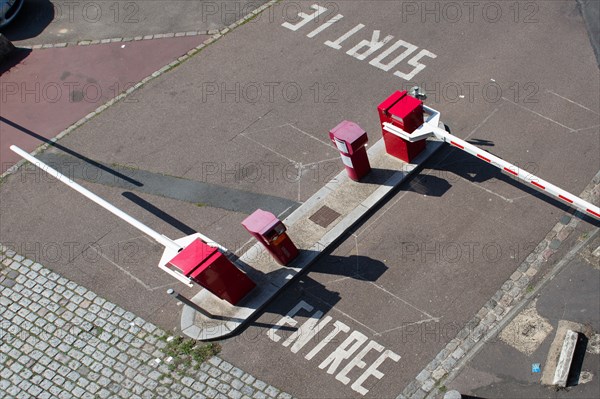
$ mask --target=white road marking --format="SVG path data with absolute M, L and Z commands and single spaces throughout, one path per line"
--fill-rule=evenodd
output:
M 339 332 L 348 332 L 350 329 L 350 327 L 343 323 L 339 321 L 334 321 L 334 329 L 322 340 L 304 357 L 308 360 L 310 360 L 317 354 L 339 334 Z
M 287 125 L 289 126 L 303 134 L 312 139 L 324 145 L 328 148 L 331 149 L 332 144 L 329 142 L 324 141 L 306 132 L 294 125 L 290 123 Z
M 381 286 L 380 286 L 373 282 L 369 283 L 378 288 L 387 294 L 400 301 L 417 311 L 434 321 L 437 322 L 441 319 L 440 318 L 434 316 L 423 310 L 416 307 L 416 306 L 405 300 Z
M 373 376 L 378 379 L 380 379 L 385 375 L 377 369 L 385 360 L 389 358 L 395 362 L 397 362 L 401 359 L 399 355 L 389 350 L 386 350 L 367 370 L 364 374 L 359 377 L 351 387 L 354 390 L 364 395 L 369 392 L 362 385 L 368 377 Z
M 364 60 L 375 52 L 382 48 L 386 44 L 395 36 L 389 35 L 387 36 L 380 41 L 379 38 L 380 34 L 380 30 L 373 30 L 372 36 L 370 40 L 364 40 L 359 43 L 345 53 L 359 60 Z M 368 48 L 363 52 L 361 53 L 358 51 L 364 48 Z
M 327 368 L 327 374 L 334 374 L 342 363 L 344 361 L 350 358 L 364 343 L 368 341 L 368 337 L 359 331 L 354 331 L 350 333 L 350 335 L 318 366 L 321 370 Z
M 316 11 L 311 14 L 306 14 L 300 11 L 297 16 L 302 19 L 298 23 L 292 24 L 288 22 L 285 22 L 281 25 L 293 31 L 296 31 L 308 23 L 316 19 L 323 13 L 327 11 L 327 8 L 314 4 L 309 7 Z
M 403 40 L 399 40 L 379 55 L 369 62 L 369 64 L 374 66 L 387 72 L 398 64 L 417 49 L 417 46 L 414 45 Z M 383 60 L 393 53 L 393 52 L 402 47 L 407 48 L 404 51 L 386 64 L 383 63 Z
M 496 196 L 504 201 L 508 203 L 513 203 L 513 199 L 508 198 L 503 196 L 502 195 L 497 193 L 492 190 L 486 188 L 482 185 L 478 183 L 475 183 L 459 175 L 456 175 L 457 177 L 475 187 L 488 193 Z
M 249 140 L 255 143 L 273 153 L 285 159 L 296 166 L 297 166 L 301 165 L 297 162 L 274 150 L 268 146 L 263 144 L 249 136 L 245 134 L 240 134 L 240 136 L 244 137 Z
M 101 251 L 99 253 L 93 246 L 89 246 L 91 249 L 111 264 L 117 268 L 126 275 L 136 282 L 141 285 L 148 291 L 152 290 L 152 287 L 151 287 L 145 283 L 140 279 L 110 259 L 104 255 Z
M 350 315 L 344 312 L 328 302 L 323 299 L 318 297 L 310 292 L 306 291 L 305 293 L 315 299 L 326 305 L 328 307 L 337 312 L 341 314 L 345 317 L 351 320 L 360 325 L 371 332 L 371 333 L 375 334 L 378 332 Z
M 541 114 L 528 108 L 513 101 L 505 97 L 500 97 L 504 100 L 518 107 L 528 111 L 542 118 L 558 125 L 570 131 L 571 132 L 575 132 L 575 129 L 574 129 Z
M 597 115 L 600 115 L 600 113 L 597 112 L 585 106 L 570 99 L 560 95 L 555 92 L 551 90 L 546 90 L 547 93 L 550 93 L 556 95 L 556 96 L 565 100 L 584 109 L 593 113 Z
M 381 345 L 374 341 L 370 341 L 361 351 L 361 352 L 348 363 L 336 377 L 340 381 L 345 384 L 347 384 L 350 382 L 350 378 L 347 377 L 347 375 L 353 368 L 357 367 L 362 369 L 367 365 L 363 360 L 364 356 L 373 349 L 381 353 L 385 348 Z
M 410 326 L 417 325 L 433 321 L 434 322 L 439 322 L 440 318 L 428 318 L 411 323 L 401 324 L 403 325 L 399 326 L 386 330 L 383 331 L 374 335 L 379 336 L 381 336 L 390 332 L 391 332 L 403 329 Z
M 394 75 L 408 81 L 412 80 L 419 72 L 425 69 L 426 65 L 418 62 L 421 58 L 426 56 L 430 58 L 437 58 L 437 55 L 428 51 L 429 50 L 422 49 L 416 56 L 410 59 L 407 63 L 411 66 L 416 67 L 409 73 L 405 74 L 399 71 L 394 72 Z
M 370 61 L 369 64 L 387 72 L 391 70 L 410 55 L 416 51 L 419 47 L 400 39 Z M 394 37 L 393 35 L 387 35 L 380 40 L 381 30 L 373 30 L 370 40 L 364 39 L 357 43 L 348 50 L 346 54 L 363 61 L 385 47 Z M 408 60 L 408 65 L 414 68 L 409 72 L 403 72 L 399 70 L 394 71 L 393 75 L 408 81 L 412 80 L 421 71 L 426 68 L 426 65 L 419 62 L 423 57 L 437 58 L 437 55 L 425 49 L 421 49 L 414 57 Z M 316 11 L 312 14 L 298 13 L 299 23 L 282 22 L 282 26 L 293 31 L 297 31 L 311 21 L 319 22 L 318 17 L 328 9 L 314 4 L 309 7 Z M 359 22 L 353 27 L 341 36 L 334 40 L 326 40 L 323 44 L 336 50 L 341 50 L 345 42 L 357 33 L 367 26 Z M 312 38 L 324 31 L 332 25 L 340 21 L 345 16 L 338 14 L 316 27 L 305 36 Z M 406 48 L 401 54 L 397 55 L 392 59 L 386 62 L 383 61 L 394 53 L 394 52 L 402 47 Z
M 334 41 L 333 42 L 328 40 L 324 44 L 334 49 L 339 50 L 342 48 L 341 45 L 343 42 L 359 31 L 365 27 L 365 25 L 361 24 L 357 24 L 356 26 L 346 33 Z
M 385 374 L 378 369 L 386 359 L 390 359 L 395 362 L 400 361 L 400 356 L 390 350 L 385 350 L 384 346 L 370 339 L 360 331 L 353 330 L 343 322 L 335 320 L 330 331 L 324 338 L 320 336 L 324 328 L 334 319 L 330 316 L 323 317 L 323 311 L 317 310 L 291 335 L 281 344 L 285 347 L 290 347 L 291 353 L 297 353 L 311 341 L 315 339 L 316 345 L 305 355 L 305 359 L 310 361 L 328 345 L 340 341 L 335 339 L 341 333 L 346 334 L 345 339 L 334 348 L 317 367 L 322 370 L 326 370 L 326 374 L 335 375 L 335 379 L 345 385 L 350 384 L 351 378 L 347 376 L 353 369 L 366 369 L 351 385 L 351 389 L 363 395 L 367 394 L 370 390 L 363 386 L 369 377 L 382 378 Z M 267 331 L 267 335 L 273 342 L 280 342 L 282 337 L 276 333 L 284 325 L 295 327 L 298 322 L 293 318 L 303 310 L 312 312 L 315 307 L 301 299 L 288 313 L 275 323 L 271 329 Z M 382 353 L 368 367 L 365 358 L 372 351 Z
M 307 34 L 307 37 L 311 38 L 315 36 L 332 25 L 337 22 L 343 18 L 343 14 L 338 14 L 333 17 L 311 32 Z
M 599 128 L 600 126 L 600 125 L 592 125 L 594 126 L 584 127 L 586 128 L 581 128 L 574 130 L 574 132 L 578 132 L 591 129 L 595 128 Z

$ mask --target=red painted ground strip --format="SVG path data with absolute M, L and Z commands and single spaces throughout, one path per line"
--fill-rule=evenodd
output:
M 30 152 L 68 127 L 100 106 L 206 40 L 208 35 L 101 44 L 95 45 L 33 50 L 25 59 L 0 76 L 1 91 L 0 96 L 1 119 L 0 124 L 0 174 L 21 159 L 8 148 L 14 144 Z M 132 99 L 123 101 L 136 101 Z

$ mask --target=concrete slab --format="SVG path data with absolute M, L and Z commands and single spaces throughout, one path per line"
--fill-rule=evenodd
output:
M 307 269 L 320 254 L 341 237 L 379 203 L 417 168 L 442 147 L 443 143 L 436 141 L 430 141 L 425 151 L 410 164 L 390 156 L 385 151 L 383 140 L 380 140 L 367 151 L 374 171 L 361 182 L 351 181 L 344 170 L 283 222 L 288 228 L 288 233 L 301 252 L 298 258 L 287 267 L 278 264 L 258 242 L 238 259 L 237 264 L 257 283 L 257 287 L 237 305 L 232 305 L 215 297 L 212 293 L 203 289 L 190 300 L 204 312 L 187 305 L 183 307 L 181 319 L 181 329 L 183 333 L 195 339 L 204 340 L 223 338 L 237 331 L 273 299 L 275 295 L 303 271 Z M 324 206 L 328 206 L 340 213 L 340 217 L 326 227 L 319 226 L 309 219 L 317 210 Z
M 552 384 L 561 387 L 567 387 L 567 381 L 576 346 L 578 339 L 578 333 L 568 329 L 565 334 L 555 372 Z

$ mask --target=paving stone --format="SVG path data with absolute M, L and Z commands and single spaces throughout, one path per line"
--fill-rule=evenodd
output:
M 417 375 L 416 380 L 420 382 L 423 382 L 429 378 L 431 374 L 431 372 L 426 370 L 423 370 Z
M 424 391 L 420 389 L 414 393 L 411 397 L 411 399 L 424 399 L 427 395 L 428 394 Z
M 426 392 L 430 392 L 433 387 L 434 387 L 435 383 L 436 382 L 432 379 L 428 379 L 428 380 L 424 382 L 421 388 L 422 390 Z
M 109 302 L 83 287 L 27 259 L 21 258 L 25 266 L 17 262 L 6 262 L 6 257 L 4 263 L 10 265 L 9 272 L 1 275 L 0 284 L 0 310 L 4 319 L 10 320 L 11 327 L 0 333 L 22 336 L 25 332 L 29 333 L 26 338 L 0 342 L 0 360 L 7 366 L 0 370 L 0 389 L 17 398 L 53 399 L 74 397 L 96 399 L 119 397 L 130 399 L 143 398 L 217 398 L 221 399 L 264 398 L 292 399 L 289 395 L 215 356 L 190 375 L 183 376 L 171 374 L 164 363 L 157 365 L 151 361 L 155 358 L 162 358 L 166 343 L 157 338 L 166 334 L 153 324 Z M 161 373 L 167 373 L 171 377 L 163 378 Z
M 280 390 L 272 386 L 270 386 L 266 388 L 264 392 L 269 396 L 273 397 L 271 398 L 276 398 L 279 393 L 280 393 Z

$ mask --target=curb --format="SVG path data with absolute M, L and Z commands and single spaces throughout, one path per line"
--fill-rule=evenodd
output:
M 181 329 L 184 334 L 196 340 L 211 340 L 230 336 L 241 328 L 263 309 L 283 290 L 291 283 L 308 271 L 310 267 L 329 247 L 337 242 L 354 226 L 362 221 L 379 204 L 390 196 L 402 182 L 412 177 L 412 174 L 419 170 L 425 162 L 444 146 L 444 141 L 430 140 L 425 150 L 410 163 L 405 163 L 375 189 L 346 213 L 341 220 L 319 237 L 316 242 L 311 241 L 291 265 L 271 271 L 269 277 L 255 282 L 264 284 L 261 292 L 246 302 L 239 306 L 232 306 L 233 313 L 225 315 L 220 314 L 211 307 L 213 295 L 203 289 L 190 300 L 197 304 L 201 304 L 205 311 L 216 316 L 223 316 L 230 320 L 223 323 L 213 322 L 211 317 L 198 324 L 196 319 L 197 311 L 185 304 L 181 316 Z M 315 211 L 316 206 L 323 203 L 329 195 L 334 195 L 337 190 L 350 180 L 346 171 L 344 169 L 283 221 L 291 232 L 298 221 Z M 236 263 L 240 269 L 247 271 L 250 260 L 257 253 L 266 254 L 264 247 L 257 241 Z M 372 161 L 380 157 L 392 157 L 386 154 L 383 139 L 379 139 L 368 151 L 369 157 Z M 270 255 L 265 255 L 270 259 Z
M 505 325 L 509 323 L 546 283 L 548 279 L 541 280 L 534 288 L 529 283 L 540 270 L 543 263 L 547 262 L 552 255 L 557 252 L 562 242 L 568 238 L 585 215 L 575 210 L 575 218 L 565 214 L 519 267 L 492 297 L 465 326 L 416 377 L 402 392 L 396 399 L 414 399 L 433 398 L 442 393 L 440 389 L 446 381 L 451 381 L 467 363 L 471 360 L 487 341 L 497 335 Z M 568 259 L 598 233 L 597 229 L 583 241 L 575 245 L 555 267 L 548 272 L 548 277 L 554 277 L 569 262 L 563 260 Z M 581 197 L 585 199 L 597 197 L 597 193 L 600 189 L 600 170 L 584 190 Z
M 178 37 L 186 37 L 202 35 L 209 35 L 211 36 L 224 33 L 221 32 L 226 29 L 222 29 L 220 30 L 196 31 L 157 34 L 124 38 L 124 37 L 90 40 L 86 39 L 73 42 L 68 42 L 54 43 L 30 45 L 19 46 L 20 48 L 36 50 L 41 49 L 64 48 L 69 47 L 86 46 L 112 43 L 125 42 L 140 41 Z
M 145 78 L 124 92 L 113 98 L 62 131 L 48 142 L 41 145 L 29 154 L 34 156 L 44 151 L 54 143 L 96 116 L 114 104 L 124 99 L 139 89 L 147 83 L 186 61 L 193 56 L 197 54 L 203 49 L 239 26 L 252 19 L 257 15 L 282 0 L 272 0 L 259 7 L 237 21 L 222 29 L 217 31 L 207 31 L 215 33 L 201 44 L 179 57 L 174 61 L 166 65 Z M 9 168 L 0 175 L 0 181 L 14 173 L 23 165 L 27 162 L 23 158 L 14 165 Z M 162 38 L 169 37 L 192 36 L 202 34 L 206 31 L 198 31 L 196 32 L 187 32 L 173 33 L 173 36 L 164 36 L 172 34 L 163 34 Z M 78 45 L 86 45 L 107 43 L 113 40 L 117 41 L 120 39 L 108 39 L 93 41 L 86 40 L 78 42 Z M 128 39 L 121 39 L 121 41 L 142 40 L 158 39 L 160 34 L 156 35 L 139 36 L 130 40 Z M 68 43 L 52 44 L 31 46 L 35 49 L 42 48 L 63 47 L 67 47 Z

